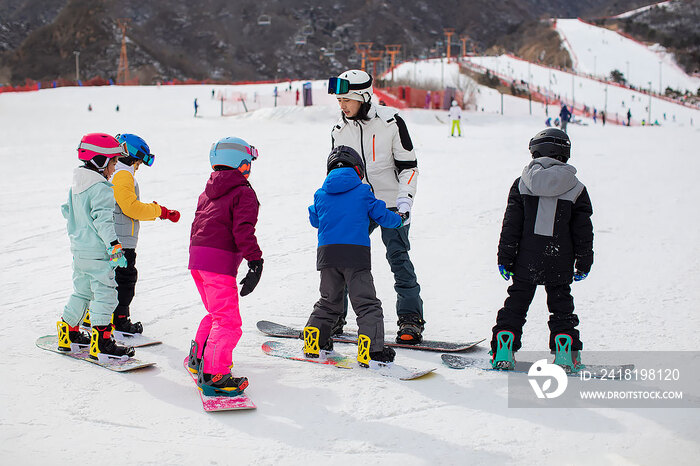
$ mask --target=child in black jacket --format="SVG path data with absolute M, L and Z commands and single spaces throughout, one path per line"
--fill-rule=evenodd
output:
M 505 280 L 513 279 L 513 283 L 508 289 L 508 297 L 498 313 L 491 343 L 493 368 L 508 370 L 514 368 L 513 352 L 520 350 L 522 331 L 526 315 L 538 284 L 545 286 L 550 317 L 549 321 L 550 335 L 549 347 L 556 354 L 555 362 L 574 372 L 581 368 L 579 352 L 583 346 L 576 327 L 580 321 L 574 312 L 574 304 L 570 286 L 571 282 L 585 279 L 593 264 L 593 229 L 591 221 L 592 207 L 586 188 L 576 177 L 576 168 L 566 163 L 570 156 L 571 143 L 565 132 L 555 128 L 549 128 L 537 133 L 528 145 L 533 159 L 511 187 L 499 242 L 498 253 L 499 270 Z

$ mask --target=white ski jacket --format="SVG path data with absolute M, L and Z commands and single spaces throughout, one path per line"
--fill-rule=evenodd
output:
M 462 113 L 462 109 L 457 105 L 455 105 L 450 107 L 449 114 L 448 114 L 450 119 L 453 120 L 461 120 Z
M 366 176 L 363 182 L 369 184 L 377 198 L 385 202 L 388 207 L 397 207 L 397 199 L 407 199 L 411 205 L 416 194 L 418 174 L 417 160 L 407 128 L 396 109 L 372 104 L 368 113 L 369 121 L 348 120 L 341 117 L 332 129 L 332 148 L 342 145 L 351 147 L 359 153 L 365 162 Z

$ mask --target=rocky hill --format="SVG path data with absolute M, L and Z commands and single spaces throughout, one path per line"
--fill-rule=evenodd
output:
M 122 0 L 118 2 L 103 0 L 0 0 L 0 82 L 22 83 L 25 79 L 48 80 L 59 78 L 73 79 L 75 75 L 74 51 L 80 51 L 80 71 L 82 80 L 94 77 L 116 78 L 122 35 L 114 20 L 128 17 L 127 46 L 130 70 L 143 83 L 175 78 L 187 79 L 241 80 L 287 78 L 322 78 L 358 64 L 354 45 L 355 41 L 372 41 L 380 51 L 388 44 L 402 44 L 401 58 L 420 57 L 445 53 L 443 28 L 455 28 L 457 35 L 467 34 L 474 48 L 481 51 L 502 43 L 503 37 L 518 37 L 523 26 L 544 17 L 601 17 L 619 13 L 646 4 L 644 0 L 551 0 L 547 2 L 536 0 L 441 0 L 437 1 L 351 0 L 336 2 L 325 0 L 200 0 L 193 2 L 182 0 Z M 559 64 L 564 58 L 556 53 L 559 47 L 553 44 L 551 58 Z M 459 53 L 459 41 L 452 41 L 452 54 Z

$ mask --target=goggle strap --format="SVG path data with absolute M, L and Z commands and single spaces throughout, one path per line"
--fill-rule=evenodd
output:
M 128 150 L 125 143 L 120 143 L 119 147 L 110 148 L 106 148 L 95 145 L 89 143 L 81 142 L 77 150 L 83 149 L 90 150 L 102 154 L 106 155 L 119 154 L 128 155 Z
M 249 147 L 241 144 L 236 143 L 224 142 L 225 143 L 220 143 L 216 145 L 215 150 L 226 149 L 235 150 L 240 151 L 246 153 L 252 157 L 252 158 L 256 159 L 258 155 L 257 149 L 253 146 Z

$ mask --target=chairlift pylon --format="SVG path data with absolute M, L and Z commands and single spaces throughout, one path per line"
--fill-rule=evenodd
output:
M 258 25 L 264 26 L 272 24 L 271 23 L 271 17 L 268 15 L 263 14 L 258 17 Z

